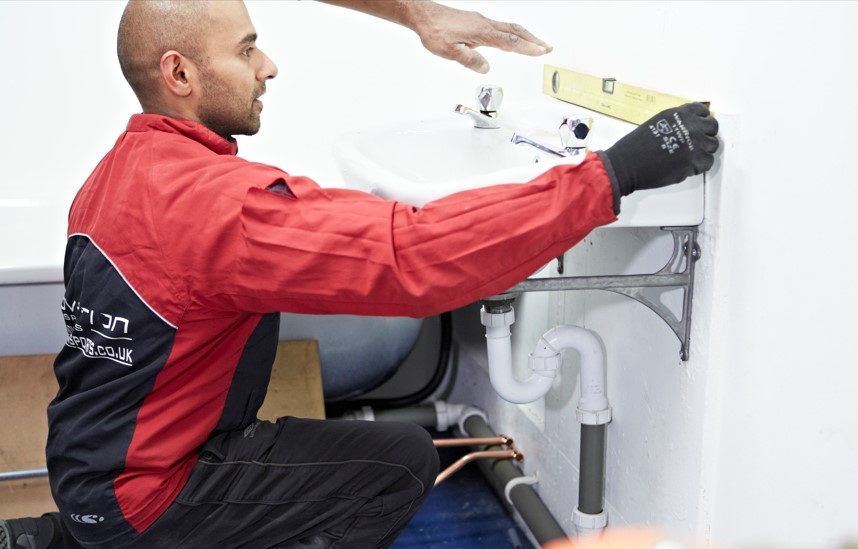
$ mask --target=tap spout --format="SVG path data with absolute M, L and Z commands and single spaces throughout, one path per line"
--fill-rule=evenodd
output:
M 498 115 L 497 111 L 477 111 L 466 106 L 459 104 L 455 107 L 454 112 L 469 117 L 473 122 L 475 128 L 486 129 L 496 129 L 500 128 L 500 124 L 498 120 Z
M 562 149 L 556 150 L 533 140 L 513 132 L 510 142 L 514 144 L 526 144 L 546 153 L 557 157 L 564 158 L 579 154 L 584 148 L 569 147 Z

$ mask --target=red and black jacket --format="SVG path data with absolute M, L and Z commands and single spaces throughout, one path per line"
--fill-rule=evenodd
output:
M 503 292 L 582 239 L 592 228 L 614 221 L 612 188 L 603 164 L 594 153 L 579 165 L 557 166 L 528 184 L 501 185 L 458 193 L 418 208 L 351 190 L 321 188 L 312 180 L 236 157 L 237 147 L 199 124 L 155 115 L 134 115 L 124 132 L 82 187 L 71 208 L 64 275 L 66 288 L 62 309 L 69 337 L 54 366 L 61 389 L 49 408 L 48 466 L 54 498 L 77 539 L 91 546 L 131 539 L 151 525 L 167 509 L 184 485 L 202 444 L 218 431 L 240 429 L 254 420 L 265 395 L 278 337 L 279 312 L 407 316 L 422 317 L 457 308 L 485 296 Z

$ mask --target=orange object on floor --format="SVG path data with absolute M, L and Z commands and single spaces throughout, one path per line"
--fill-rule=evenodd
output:
M 600 537 L 571 540 L 555 540 L 543 545 L 542 549 L 653 549 L 663 542 L 670 542 L 669 548 L 682 548 L 697 549 L 709 546 L 699 543 L 684 543 L 682 539 L 676 540 L 657 528 L 631 527 L 623 528 L 606 529 Z

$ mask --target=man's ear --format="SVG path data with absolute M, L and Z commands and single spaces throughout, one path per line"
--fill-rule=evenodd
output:
M 174 50 L 170 50 L 163 54 L 160 60 L 160 69 L 161 77 L 165 84 L 168 91 L 175 96 L 186 97 L 191 94 L 192 88 L 192 82 L 196 82 L 196 66 L 187 58 Z

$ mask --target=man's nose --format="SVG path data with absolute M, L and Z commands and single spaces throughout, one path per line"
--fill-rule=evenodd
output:
M 278 73 L 277 67 L 269 57 L 261 50 L 258 52 L 262 54 L 262 63 L 258 72 L 257 73 L 257 79 L 262 81 L 274 78 Z

